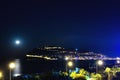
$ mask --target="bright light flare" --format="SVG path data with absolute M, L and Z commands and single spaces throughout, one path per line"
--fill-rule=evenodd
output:
M 73 66 L 73 62 L 71 61 L 69 61 L 68 64 L 69 67 L 72 67 Z
M 14 69 L 15 67 L 15 63 L 13 62 L 12 61 L 9 65 L 10 70 L 11 69 Z
M 117 60 L 117 64 L 120 64 L 120 60 Z
M 4 77 L 3 76 L 2 72 L 0 70 L 0 78 Z
M 118 57 L 115 59 L 120 60 L 120 58 Z
M 18 45 L 21 43 L 19 42 L 21 41 L 17 40 L 14 42 Z
M 97 63 L 97 64 L 101 66 L 102 64 L 103 66 L 103 61 L 102 60 L 98 60 Z
M 65 58 L 66 62 L 69 58 L 67 55 Z
M 22 74 L 14 74 L 14 77 L 17 77 L 21 75 Z

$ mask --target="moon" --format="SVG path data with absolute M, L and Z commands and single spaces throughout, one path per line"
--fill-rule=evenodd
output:
M 19 45 L 21 43 L 19 42 L 21 41 L 17 40 L 16 39 L 15 44 Z

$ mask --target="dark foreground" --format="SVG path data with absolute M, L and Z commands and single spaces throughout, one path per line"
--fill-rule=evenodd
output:
M 27 75 L 23 75 L 15 78 L 12 80 L 108 80 L 108 76 L 107 75 L 105 76 L 101 79 L 96 79 L 98 78 L 92 79 L 86 79 L 85 77 L 81 77 L 74 79 L 69 76 L 70 75 L 61 74 L 57 72 L 46 72 L 48 73 L 35 74 Z M 119 78 L 120 74 L 119 73 L 115 76 L 117 77 L 111 77 L 111 79 L 109 80 L 120 80 L 120 76 Z

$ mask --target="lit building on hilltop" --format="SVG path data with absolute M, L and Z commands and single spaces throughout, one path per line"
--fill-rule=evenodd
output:
M 105 56 L 105 55 L 92 52 L 79 53 L 78 50 L 76 54 L 76 51 L 72 50 L 67 50 L 64 48 L 60 47 L 48 46 L 49 47 L 44 47 L 35 49 L 28 53 L 27 53 L 26 57 L 29 59 L 38 58 L 38 59 L 53 60 L 59 60 L 60 59 L 65 60 L 66 57 L 69 57 L 70 60 L 96 60 L 100 59 L 109 60 L 114 60 L 114 58 L 110 58 Z

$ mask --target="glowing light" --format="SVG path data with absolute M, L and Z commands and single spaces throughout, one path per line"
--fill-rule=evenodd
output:
M 4 77 L 3 76 L 2 72 L 0 72 L 0 78 Z
M 14 74 L 14 77 L 17 77 L 21 75 L 22 74 Z
M 120 62 L 120 60 L 117 60 L 118 65 Z
M 70 58 L 66 56 L 65 59 L 66 60 L 68 60 Z
M 18 45 L 21 43 L 19 42 L 21 41 L 17 40 L 14 42 Z
M 20 60 L 18 59 L 15 60 L 16 67 L 15 67 L 13 76 L 16 77 L 21 75 L 21 69 Z
M 120 60 L 120 58 L 118 57 L 115 59 Z
M 31 57 L 40 58 L 44 59 L 42 58 L 49 60 L 57 60 L 57 58 L 53 58 L 46 56 L 45 57 L 41 55 L 26 55 L 26 57 Z
M 103 65 L 103 61 L 102 60 L 98 60 L 97 64 L 99 65 Z
M 9 64 L 9 68 L 12 69 L 16 68 L 15 67 L 15 62 L 14 64 L 13 62 Z
M 72 67 L 73 66 L 73 62 L 71 61 L 69 61 L 68 64 L 69 67 Z
M 77 47 L 75 50 L 78 51 Z

